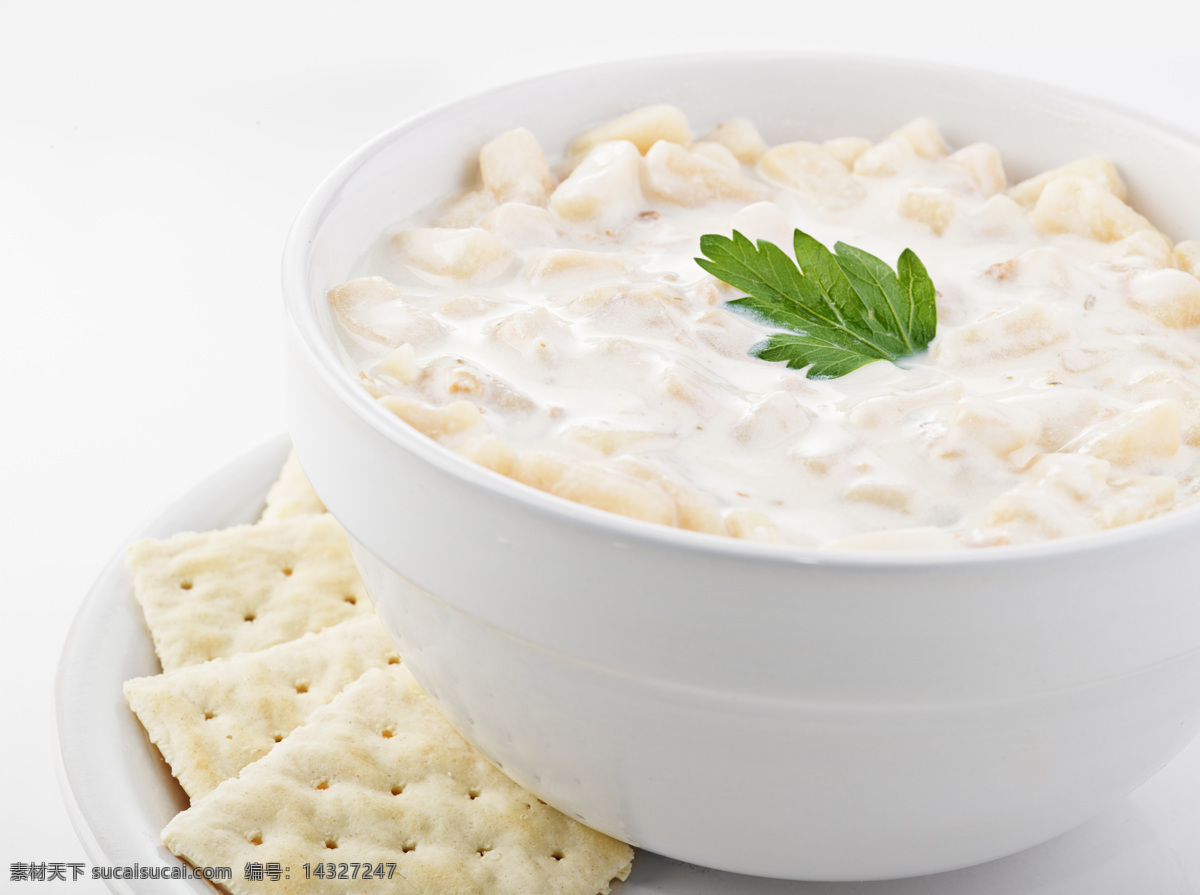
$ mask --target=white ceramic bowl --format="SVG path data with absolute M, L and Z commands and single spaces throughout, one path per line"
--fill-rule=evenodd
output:
M 288 243 L 284 271 L 290 346 L 288 408 L 294 444 L 318 492 L 351 534 L 371 593 L 413 672 L 454 724 L 502 769 L 552 804 L 608 833 L 666 855 L 742 873 L 826 880 L 882 878 L 940 871 L 1012 853 L 1069 829 L 1140 784 L 1182 748 L 1200 727 L 1200 600 L 1192 583 L 1200 513 L 1182 512 L 1090 538 L 950 555 L 835 554 L 714 538 L 646 524 L 555 499 L 471 464 L 422 437 L 373 402 L 340 365 L 324 301 L 384 226 L 461 184 L 482 142 L 520 124 L 556 148 L 584 127 L 643 104 L 666 101 L 682 106 L 699 132 L 735 114 L 755 120 L 769 142 L 860 134 L 878 137 L 917 115 L 933 116 L 952 145 L 986 139 L 1001 148 L 1012 180 L 1089 153 L 1107 153 L 1126 175 L 1133 204 L 1177 239 L 1200 233 L 1200 180 L 1200 144 L 1193 138 L 1102 103 L 1022 81 L 981 73 L 895 62 L 788 55 L 737 55 L 642 60 L 551 75 L 463 100 L 403 124 L 369 144 L 334 171 L 303 210 Z

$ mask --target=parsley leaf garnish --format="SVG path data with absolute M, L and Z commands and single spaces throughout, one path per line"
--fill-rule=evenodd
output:
M 790 332 L 774 334 L 751 349 L 751 354 L 769 361 L 786 361 L 789 368 L 808 368 L 807 378 L 837 378 L 879 358 L 892 361 L 924 351 L 936 332 L 935 288 L 922 262 L 907 248 L 899 255 L 896 272 L 880 259 L 860 249 L 837 242 L 833 253 L 812 237 L 797 229 L 794 234 L 795 263 L 775 244 L 761 239 L 756 244 L 735 230 L 730 238 L 713 234 L 700 236 L 700 249 L 705 257 L 695 259 L 702 269 L 748 295 L 726 303 L 740 313 Z

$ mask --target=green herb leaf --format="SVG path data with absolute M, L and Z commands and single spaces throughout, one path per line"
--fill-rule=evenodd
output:
M 860 249 L 837 242 L 833 253 L 812 237 L 796 229 L 794 236 L 795 263 L 775 244 L 761 239 L 756 244 L 735 230 L 730 238 L 712 234 L 701 236 L 700 249 L 705 257 L 695 259 L 703 270 L 748 294 L 728 303 L 731 309 L 790 332 L 775 334 L 752 348 L 751 354 L 769 361 L 786 361 L 789 368 L 808 368 L 808 378 L 837 378 L 877 359 L 893 361 L 924 351 L 936 332 L 935 288 L 922 262 L 907 248 L 898 259 L 896 272 L 880 259 Z

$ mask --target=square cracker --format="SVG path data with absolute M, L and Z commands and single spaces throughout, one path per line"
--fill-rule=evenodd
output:
M 207 533 L 182 533 L 163 541 L 147 540 L 130 545 L 126 560 L 134 578 L 134 591 L 142 609 L 164 672 L 237 653 L 263 649 L 373 611 L 348 547 L 344 532 L 329 514 L 244 525 Z
M 172 852 L 195 865 L 243 866 L 248 862 L 277 862 L 290 869 L 291 880 L 261 882 L 236 879 L 224 885 L 235 895 L 352 892 L 359 895 L 397 891 L 397 880 L 306 880 L 302 867 L 327 863 L 389 865 L 420 895 L 535 895 L 594 895 L 609 892 L 611 881 L 627 877 L 634 854 L 629 846 L 588 828 L 544 804 L 503 775 L 457 733 L 425 697 L 403 664 L 368 671 L 266 756 L 174 818 L 163 831 L 163 841 Z
M 243 653 L 158 675 L 127 680 L 124 687 L 125 698 L 193 802 L 262 757 L 321 706 L 326 704 L 369 668 L 399 663 L 400 658 L 377 618 L 373 615 L 343 623 L 258 652 Z
M 269 521 L 305 515 L 318 515 L 326 512 L 326 508 L 311 486 L 300 465 L 295 450 L 290 450 L 279 477 L 271 486 L 266 497 L 266 505 L 260 521 Z

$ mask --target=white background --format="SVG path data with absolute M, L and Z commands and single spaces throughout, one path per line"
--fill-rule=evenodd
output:
M 93 577 L 134 528 L 198 478 L 283 429 L 278 260 L 291 218 L 328 170 L 365 140 L 416 112 L 492 85 L 579 64 L 667 52 L 778 49 L 874 54 L 947 62 L 1016 74 L 1101 96 L 1200 133 L 1200 3 L 1190 0 L 1151 3 L 959 2 L 725 2 L 687 5 L 624 0 L 596 2 L 284 3 L 22 3 L 0 0 L 0 352 L 3 561 L 0 565 L 3 792 L 0 798 L 0 889 L 34 892 L 64 884 L 8 883 L 13 861 L 86 861 L 60 800 L 52 757 L 51 716 L 54 669 L 68 626 Z M 1190 770 L 1170 769 L 1132 802 L 1149 820 L 1126 806 L 1096 823 L 1076 865 L 1098 867 L 1088 892 L 1200 891 L 1200 823 L 1172 805 L 1200 801 L 1200 762 L 1192 748 Z M 1132 887 L 1147 840 L 1179 868 Z M 1030 867 L 1014 892 L 1075 892 L 1058 874 Z M 98 882 L 65 884 L 79 895 L 104 891 Z

